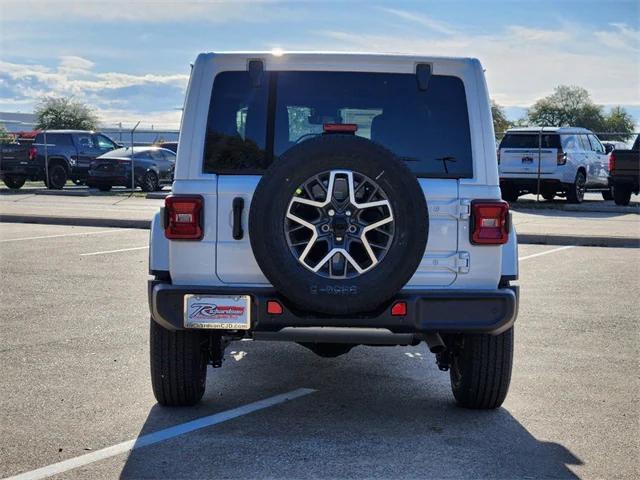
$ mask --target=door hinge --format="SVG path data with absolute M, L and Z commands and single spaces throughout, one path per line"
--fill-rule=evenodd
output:
M 470 268 L 470 256 L 468 252 L 458 252 L 457 259 L 456 257 L 455 263 L 458 273 L 468 273 Z
M 446 216 L 464 220 L 469 218 L 470 214 L 470 200 L 455 200 L 447 203 L 440 203 L 434 202 L 429 205 L 429 213 L 433 216 Z
M 470 254 L 467 252 L 458 252 L 446 257 L 426 257 L 419 267 L 420 269 L 429 270 L 449 270 L 458 273 L 468 273 L 470 268 Z

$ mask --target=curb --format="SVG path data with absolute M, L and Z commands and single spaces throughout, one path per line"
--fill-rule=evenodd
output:
M 151 229 L 151 220 L 145 220 L 101 218 L 43 216 L 0 214 L 0 222 L 77 226 L 96 227 L 130 228 L 135 229 Z M 640 238 L 593 236 L 582 236 L 535 234 L 517 234 L 518 244 L 527 244 L 588 246 L 599 247 L 634 248 L 640 248 Z
M 621 206 L 611 205 L 591 205 L 587 204 L 575 205 L 562 205 L 551 203 L 520 202 L 516 204 L 510 202 L 510 209 L 514 211 L 522 211 L 524 214 L 527 211 L 536 211 L 540 210 L 549 211 L 549 210 L 561 212 L 602 213 L 624 214 L 629 213 L 636 214 L 640 214 L 640 205 Z
M 543 234 L 517 234 L 518 244 L 535 244 L 550 245 L 569 246 L 567 245 L 578 246 L 606 247 L 625 248 L 640 248 L 640 238 L 615 237 L 595 236 L 548 235 Z
M 82 226 L 93 227 L 131 228 L 134 229 L 150 229 L 152 221 L 148 220 L 120 219 L 104 218 L 68 217 L 59 217 L 47 216 L 25 215 L 0 214 L 0 222 L 13 223 L 45 224 L 52 225 Z

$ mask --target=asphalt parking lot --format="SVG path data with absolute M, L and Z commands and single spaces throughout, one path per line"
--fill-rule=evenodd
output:
M 638 314 L 640 307 L 640 249 L 520 245 L 522 298 L 516 329 L 516 353 L 511 391 L 502 409 L 489 412 L 467 411 L 454 406 L 446 374 L 439 371 L 425 346 L 402 348 L 359 347 L 337 359 L 323 359 L 296 344 L 241 342 L 230 345 L 223 368 L 209 371 L 207 393 L 198 408 L 164 409 L 155 404 L 148 375 L 147 231 L 2 223 L 0 227 L 0 316 L 2 320 L 0 419 L 0 476 L 7 477 L 73 459 L 55 478 L 507 478 L 638 478 L 639 439 Z M 103 449 L 216 413 L 214 425 L 177 436 L 174 429 L 154 444 L 133 449 L 121 446 L 106 454 Z M 232 410 L 274 397 L 269 406 Z M 231 410 L 232 419 L 218 423 Z

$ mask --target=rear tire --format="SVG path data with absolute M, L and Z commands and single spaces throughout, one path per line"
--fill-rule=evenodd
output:
M 147 171 L 144 175 L 142 180 L 141 187 L 142 191 L 147 192 L 151 192 L 156 191 L 159 185 L 158 178 L 155 173 L 151 171 Z
M 103 192 L 107 192 L 111 191 L 112 187 L 111 185 L 98 185 L 97 187 L 99 191 Z
M 542 195 L 543 199 L 547 201 L 553 201 L 556 195 L 555 192 L 543 192 Z
M 205 392 L 208 356 L 206 348 L 207 342 L 206 336 L 197 331 L 170 331 L 161 326 L 151 319 L 150 324 L 150 361 L 152 386 L 154 395 L 159 404 L 166 406 L 190 406 L 199 402 Z
M 575 179 L 573 184 L 569 185 L 567 191 L 566 196 L 568 203 L 575 204 L 582 203 L 584 199 L 586 180 L 585 174 L 581 171 L 578 171 Z
M 15 176 L 4 176 L 3 181 L 8 188 L 11 189 L 17 190 L 21 188 L 25 183 L 26 182 L 26 178 L 25 177 Z
M 505 186 L 501 187 L 501 195 L 504 200 L 510 203 L 517 202 L 519 195 L 519 191 L 514 188 L 510 186 Z
M 630 187 L 622 185 L 614 187 L 613 193 L 615 204 L 621 206 L 628 206 L 630 202 L 632 192 Z
M 458 405 L 465 408 L 476 409 L 494 409 L 501 406 L 508 392 L 511 376 L 513 357 L 513 327 L 501 334 L 494 336 L 487 334 L 469 334 L 461 335 L 458 339 L 450 367 L 450 377 L 452 391 Z
M 67 170 L 63 166 L 59 164 L 55 164 L 49 168 L 48 183 L 45 181 L 48 188 L 58 190 L 62 189 L 66 183 L 68 178 Z

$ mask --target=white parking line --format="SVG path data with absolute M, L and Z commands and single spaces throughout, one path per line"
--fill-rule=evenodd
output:
M 300 388 L 287 393 L 281 394 L 239 407 L 178 425 L 149 434 L 96 451 L 11 477 L 4 480 L 32 480 L 46 478 L 64 472 L 143 447 L 157 443 L 207 427 L 219 424 L 238 417 L 316 392 L 314 389 Z
M 121 249 L 116 250 L 104 251 L 85 253 L 80 254 L 80 256 L 89 256 L 105 254 L 116 253 L 121 252 L 138 250 L 147 249 L 150 247 L 148 246 L 144 246 L 140 247 L 137 247 Z
M 520 261 L 548 254 L 553 253 L 564 250 L 570 249 L 576 247 L 572 245 L 568 245 L 570 246 L 565 246 L 553 249 L 522 257 L 519 257 L 519 261 Z
M 0 243 L 9 242 L 30 240 L 45 239 L 53 238 L 74 236 L 89 235 L 118 232 L 127 230 L 129 229 L 110 229 L 108 230 L 95 231 L 87 232 L 81 232 L 62 234 L 51 235 L 39 236 L 27 237 L 8 239 L 4 239 L 0 240 Z

